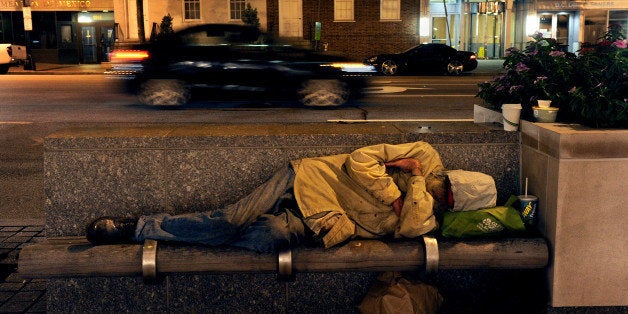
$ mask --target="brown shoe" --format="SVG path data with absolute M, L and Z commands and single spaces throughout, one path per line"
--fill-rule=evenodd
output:
M 88 225 L 86 229 L 86 238 L 94 245 L 112 244 L 127 243 L 132 243 L 138 220 L 137 218 L 115 217 L 102 217 L 95 220 Z

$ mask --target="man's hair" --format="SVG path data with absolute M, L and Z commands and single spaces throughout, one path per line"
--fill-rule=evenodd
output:
M 426 178 L 426 186 L 427 192 L 431 194 L 434 200 L 433 206 L 434 214 L 438 217 L 448 209 L 447 194 L 446 185 L 447 177 L 446 172 L 442 171 L 442 172 L 433 173 L 429 174 Z

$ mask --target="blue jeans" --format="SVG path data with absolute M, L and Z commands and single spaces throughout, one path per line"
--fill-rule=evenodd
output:
M 176 215 L 160 213 L 140 217 L 138 223 L 135 234 L 135 240 L 141 242 L 148 239 L 184 242 L 215 246 L 227 244 L 248 249 L 259 252 L 272 252 L 300 241 L 305 234 L 305 227 L 295 206 L 289 206 L 295 204 L 292 190 L 294 179 L 294 171 L 289 167 L 285 167 L 263 184 L 237 202 L 214 211 L 191 213 Z

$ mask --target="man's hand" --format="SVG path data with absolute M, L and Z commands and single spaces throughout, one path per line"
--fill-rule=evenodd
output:
M 402 196 L 398 198 L 391 204 L 395 213 L 398 217 L 400 217 L 402 210 L 404 202 L 403 196 Z
M 423 175 L 422 171 L 422 167 L 421 163 L 417 160 L 413 158 L 403 158 L 405 159 L 400 159 L 384 163 L 386 167 L 394 167 L 398 168 L 402 171 L 417 176 L 421 176 Z

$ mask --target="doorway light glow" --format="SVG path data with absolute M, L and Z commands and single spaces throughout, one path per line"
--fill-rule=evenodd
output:
M 419 32 L 420 36 L 429 36 L 429 17 L 422 17 L 420 18 L 419 27 Z
M 92 17 L 86 14 L 79 14 L 78 19 L 78 23 L 89 23 L 93 22 Z
M 525 30 L 526 28 L 526 34 L 529 36 L 533 35 L 539 28 L 539 23 L 538 19 L 536 15 L 528 15 L 526 19 L 526 25 Z

